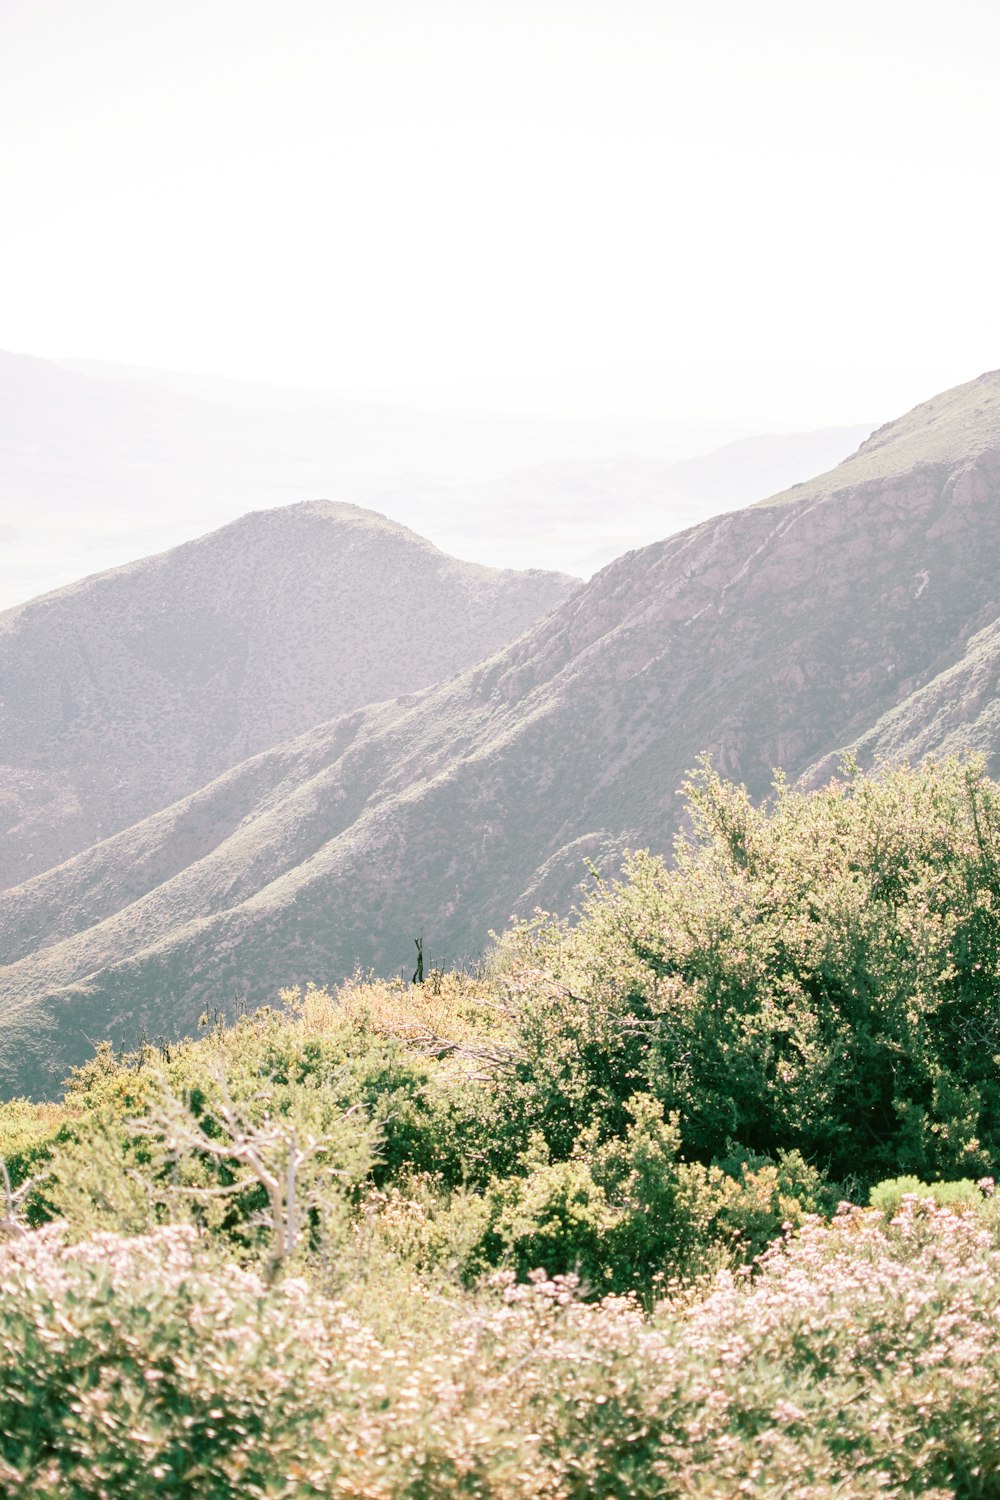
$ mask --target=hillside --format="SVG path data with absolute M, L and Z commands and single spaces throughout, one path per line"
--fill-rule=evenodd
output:
M 937 398 L 877 434 L 856 456 L 817 481 L 620 558 L 512 645 L 445 685 L 326 724 L 243 764 L 189 798 L 1 898 L 0 923 L 10 964 L 3 972 L 6 1086 L 45 1088 L 89 1048 L 86 1036 L 168 1032 L 191 1025 L 205 1007 L 271 999 L 281 983 L 338 979 L 357 964 L 390 973 L 412 962 L 414 934 L 423 933 L 432 962 L 477 955 L 493 928 L 539 904 L 565 910 L 588 857 L 601 861 L 631 844 L 667 850 L 678 820 L 677 786 L 698 755 L 707 749 L 721 771 L 763 795 L 776 765 L 799 777 L 869 735 L 930 750 L 945 742 L 933 718 L 948 676 L 970 696 L 948 706 L 951 745 L 967 723 L 994 754 L 988 711 L 991 634 L 1000 615 L 1000 372 Z
M 201 787 L 227 768 L 334 715 L 439 682 L 510 641 L 571 592 L 575 581 L 555 574 L 493 570 L 447 557 L 419 536 L 373 512 L 344 504 L 308 503 L 252 514 L 198 541 L 88 579 L 0 615 L 0 887 L 18 883 Z
M 0 1103 L 4 1233 L 0 1240 L 0 1472 L 11 1500 L 317 1500 L 321 1495 L 373 1500 L 693 1500 L 773 1495 L 784 1500 L 985 1500 L 999 1490 L 1000 1228 L 996 973 L 1000 783 L 951 763 L 854 775 L 761 809 L 707 768 L 697 775 L 689 810 L 701 838 L 671 869 L 649 854 L 632 855 L 618 883 L 593 892 L 571 928 L 553 918 L 505 943 L 486 973 L 434 973 L 422 987 L 359 975 L 333 993 L 317 987 L 167 1046 L 100 1047 L 53 1101 Z
M 867 768 L 887 760 L 918 764 L 930 756 L 982 754 L 993 777 L 1000 773 L 1000 618 L 996 620 L 971 638 L 963 655 L 879 718 L 877 722 L 848 747 Z M 835 771 L 837 756 L 830 756 L 809 771 L 806 781 L 816 786 Z

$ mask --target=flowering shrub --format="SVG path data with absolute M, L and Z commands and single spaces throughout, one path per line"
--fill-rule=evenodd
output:
M 350 1496 L 362 1500 L 441 1500 L 461 1494 L 507 1500 L 775 1495 L 850 1499 L 873 1496 L 987 1497 L 1000 1487 L 1000 1251 L 976 1217 L 907 1202 L 895 1219 L 853 1209 L 826 1225 L 816 1219 L 766 1252 L 757 1278 L 725 1271 L 699 1290 L 676 1291 L 647 1320 L 632 1297 L 579 1302 L 572 1278 L 500 1276 L 474 1298 L 443 1295 L 416 1281 L 396 1308 L 391 1339 L 295 1280 L 270 1289 L 252 1273 L 212 1260 L 191 1229 L 176 1227 L 136 1240 L 104 1235 L 69 1248 L 51 1227 L 0 1251 L 0 1485 L 17 1500 Z
M 70 1248 L 51 1226 L 5 1247 L 0 1257 L 0 1486 L 6 1496 L 115 1500 L 137 1497 L 283 1496 L 310 1493 L 303 1485 L 329 1404 L 334 1329 L 320 1320 L 303 1284 L 291 1282 L 268 1294 L 258 1277 L 231 1265 L 196 1259 L 196 1236 L 192 1228 L 172 1227 L 138 1239 L 104 1234 Z

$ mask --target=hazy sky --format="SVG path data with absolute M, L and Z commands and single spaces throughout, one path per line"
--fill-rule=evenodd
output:
M 995 0 L 182 0 L 0 0 L 0 279 L 5 295 L 0 347 L 49 356 L 82 355 L 435 403 L 546 410 L 665 411 L 787 427 L 886 418 L 934 391 L 1000 364 L 998 273 L 1000 126 L 1000 7 Z

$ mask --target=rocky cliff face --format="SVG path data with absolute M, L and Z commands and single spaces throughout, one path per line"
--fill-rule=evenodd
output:
M 440 681 L 505 644 L 571 593 L 575 582 L 560 575 L 493 570 L 451 559 L 405 528 L 355 506 L 316 502 L 252 514 L 196 542 L 67 587 L 0 616 L 0 886 L 18 883 L 201 787 L 230 766 L 331 716 Z
M 0 975 L 9 1048 L 6 1087 L 42 1087 L 87 1047 L 81 1032 L 132 1036 L 189 1026 L 207 1004 L 272 999 L 278 985 L 311 979 L 336 981 L 358 963 L 391 973 L 411 958 L 413 935 L 423 933 L 431 963 L 479 954 L 489 931 L 536 904 L 567 910 L 586 857 L 611 862 L 627 844 L 668 850 L 678 822 L 677 786 L 700 752 L 709 751 L 722 771 L 765 795 L 775 766 L 792 776 L 826 774 L 844 747 L 937 749 L 970 740 L 996 752 L 994 692 L 1000 610 L 1000 373 L 943 396 L 879 434 L 852 459 L 820 480 L 621 558 L 506 649 L 441 687 L 333 721 L 241 765 L 188 799 L 0 899 L 0 933 L 10 962 Z

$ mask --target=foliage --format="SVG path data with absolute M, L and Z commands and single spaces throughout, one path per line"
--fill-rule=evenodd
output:
M 3 1251 L 0 1302 L 0 1481 L 6 1496 L 122 1499 L 154 1497 L 288 1496 L 305 1494 L 322 1426 L 335 1331 L 318 1319 L 303 1286 L 292 1283 L 268 1295 L 254 1275 L 197 1256 L 194 1230 L 174 1227 L 133 1240 L 104 1234 L 67 1250 L 52 1229 L 39 1232 Z
M 932 1206 L 892 1221 L 856 1209 L 826 1224 L 814 1219 L 767 1252 L 755 1279 L 723 1270 L 709 1286 L 667 1296 L 648 1320 L 627 1296 L 580 1302 L 571 1279 L 503 1276 L 471 1300 L 414 1290 L 394 1308 L 390 1340 L 344 1306 L 289 1280 L 268 1289 L 254 1274 L 215 1261 L 189 1228 L 162 1229 L 137 1241 L 105 1235 L 68 1247 L 51 1228 L 0 1251 L 0 1461 L 4 1492 L 20 1500 L 346 1496 L 440 1500 L 463 1493 L 500 1500 L 580 1500 L 597 1494 L 638 1499 L 756 1494 L 859 1499 L 868 1495 L 983 1498 L 1000 1485 L 1000 1353 L 993 1333 L 1000 1310 L 1000 1253 L 977 1219 Z
M 0 1158 L 6 1163 L 13 1185 L 17 1186 L 30 1176 L 36 1164 L 45 1161 L 63 1119 L 64 1111 L 57 1103 L 36 1103 L 23 1099 L 13 1099 L 0 1106 Z
M 845 777 L 812 794 L 779 786 L 765 809 L 703 767 L 688 785 L 690 827 L 672 870 L 648 854 L 632 855 L 618 883 L 597 883 L 574 922 L 539 914 L 502 936 L 479 976 L 429 972 L 421 986 L 356 977 L 334 994 L 312 986 L 283 993 L 283 1008 L 206 1026 L 200 1039 L 117 1055 L 105 1044 L 70 1078 L 60 1103 L 0 1105 L 0 1197 L 0 1490 L 25 1500 L 254 1496 L 514 1500 L 694 1496 L 984 1496 L 1000 1492 L 1000 1361 L 993 1334 L 1000 1311 L 1000 1217 L 992 1181 L 1000 1154 L 1000 791 L 974 762 Z
M 958 1210 L 969 1209 L 978 1211 L 983 1209 L 987 1196 L 992 1197 L 993 1186 L 992 1179 L 983 1179 L 981 1183 L 974 1183 L 970 1179 L 925 1183 L 911 1175 L 882 1181 L 871 1188 L 869 1199 L 870 1205 L 891 1219 L 900 1211 L 905 1198 L 914 1198 L 919 1202 L 931 1201 L 940 1207 L 950 1207 Z
M 1000 791 L 977 763 L 888 769 L 877 780 L 854 773 L 814 793 L 793 792 L 779 781 L 771 808 L 760 809 L 704 766 L 688 785 L 692 832 L 679 845 L 675 869 L 642 852 L 630 857 L 623 881 L 595 890 L 575 927 L 547 927 L 525 957 L 518 1008 L 518 1062 L 503 1086 L 508 1113 L 525 1131 L 540 1130 L 559 1157 L 594 1119 L 613 1136 L 622 1134 L 626 1100 L 637 1091 L 652 1091 L 681 1121 L 683 1152 L 707 1162 L 724 1154 L 728 1138 L 757 1153 L 795 1149 L 836 1177 L 874 1180 L 898 1169 L 933 1178 L 987 1172 L 1000 1153 L 1000 1007 Z
M 702 1275 L 713 1265 L 750 1261 L 786 1228 L 800 1225 L 808 1214 L 833 1207 L 835 1194 L 797 1153 L 782 1153 L 776 1163 L 760 1157 L 728 1164 L 732 1171 L 679 1160 L 680 1134 L 676 1119 L 664 1120 L 660 1105 L 650 1095 L 636 1095 L 626 1104 L 630 1122 L 623 1137 L 601 1140 L 595 1127 L 579 1140 L 567 1160 L 553 1162 L 543 1136 L 534 1136 L 517 1174 L 495 1182 L 487 1195 L 488 1215 L 481 1238 L 471 1251 L 469 1266 L 478 1269 L 490 1264 L 509 1267 L 523 1280 L 533 1268 L 542 1268 L 550 1275 L 574 1274 L 591 1293 L 634 1292 L 649 1301 L 674 1279 Z

